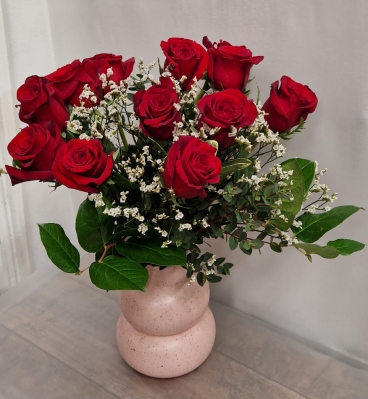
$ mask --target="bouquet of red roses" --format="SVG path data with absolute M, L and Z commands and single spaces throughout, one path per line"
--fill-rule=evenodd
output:
M 274 252 L 282 252 L 284 247 L 293 247 L 310 258 L 313 253 L 328 258 L 350 254 L 363 248 L 364 244 L 348 239 L 339 239 L 320 246 L 314 242 L 361 208 L 353 206 L 328 207 L 337 197 L 319 180 L 326 170 L 318 171 L 317 163 L 298 157 L 274 163 L 285 154 L 284 142 L 302 130 L 308 115 L 316 109 L 317 97 L 310 88 L 286 76 L 271 84 L 270 96 L 262 106 L 260 99 L 252 100 L 247 85 L 252 67 L 263 60 L 263 56 L 255 56 L 244 46 L 235 46 L 225 41 L 212 43 L 204 36 L 203 46 L 189 39 L 173 38 L 160 43 L 166 60 L 159 67 L 160 77 L 156 80 L 151 73 L 156 63 L 145 66 L 141 60 L 137 63 L 138 73 L 133 76 L 134 58 L 123 61 L 120 55 L 102 54 L 66 65 L 44 77 L 30 76 L 17 91 L 19 119 L 27 124 L 8 145 L 8 150 L 13 159 L 13 166 L 5 166 L 13 185 L 33 180 L 50 183 L 56 188 L 61 185 L 88 193 L 86 200 L 80 205 L 76 220 L 76 230 L 79 243 L 84 250 L 96 254 L 95 261 L 86 269 L 80 270 L 80 254 L 59 225 L 51 223 L 39 224 L 41 239 L 51 260 L 64 272 L 79 274 L 88 269 L 93 283 L 103 289 L 144 289 L 147 279 L 146 265 L 169 266 L 178 265 L 186 268 L 189 282 L 219 282 L 222 275 L 229 275 L 232 264 L 210 252 L 202 252 L 199 246 L 210 238 L 227 238 L 231 250 L 238 248 L 248 255 L 268 244 Z

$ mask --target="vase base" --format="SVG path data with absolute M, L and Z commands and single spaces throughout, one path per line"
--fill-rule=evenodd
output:
M 165 336 L 156 336 L 145 334 L 133 328 L 121 313 L 117 323 L 116 336 L 119 350 L 123 358 L 132 368 L 141 373 L 152 377 L 161 378 L 168 378 L 177 377 L 189 373 L 201 365 L 209 355 L 212 349 L 214 343 L 216 330 L 215 321 L 211 310 L 208 306 L 206 311 L 196 324 L 187 331 L 175 335 Z

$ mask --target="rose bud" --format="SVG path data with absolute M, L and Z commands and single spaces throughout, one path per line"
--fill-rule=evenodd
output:
M 301 119 L 306 120 L 308 115 L 314 112 L 317 106 L 318 100 L 314 92 L 307 86 L 296 82 L 289 77 L 283 75 L 280 86 L 278 81 L 272 83 L 271 88 L 270 96 L 264 104 L 263 109 L 266 113 L 265 119 L 268 123 L 271 130 L 281 133 L 286 131 L 299 124 Z
M 180 136 L 178 141 L 174 142 L 170 149 L 164 165 L 163 180 L 167 188 L 173 189 L 176 196 L 183 198 L 192 198 L 197 197 L 206 198 L 206 193 L 204 187 L 207 183 L 211 183 L 215 184 L 219 182 L 222 164 L 219 158 L 215 156 L 216 150 L 214 147 L 199 139 L 191 136 Z
M 100 191 L 97 187 L 109 178 L 113 168 L 113 159 L 103 151 L 102 143 L 96 139 L 89 140 L 72 139 L 65 145 L 58 150 L 52 167 L 52 171 L 57 181 L 69 188 L 91 193 L 97 193 Z
M 208 66 L 207 71 L 209 80 L 213 88 L 217 90 L 223 90 L 231 88 L 240 90 L 244 89 L 248 81 L 251 67 L 260 63 L 265 58 L 262 56 L 252 56 L 252 52 L 244 46 L 233 46 L 228 42 L 220 40 L 220 43 L 211 43 L 206 36 L 203 39 L 203 44 L 208 50 Z
M 189 90 L 194 81 L 194 77 L 198 80 L 201 78 L 207 67 L 208 56 L 206 50 L 199 44 L 192 40 L 180 38 L 171 38 L 166 42 L 161 40 L 161 47 L 166 57 L 164 68 L 167 68 L 171 63 L 172 67 L 170 71 L 175 79 L 181 80 L 182 76 L 188 77 L 183 81 L 181 86 L 183 90 Z
M 197 106 L 201 114 L 198 125 L 198 129 L 207 125 L 210 129 L 221 128 L 217 133 L 208 137 L 209 138 L 217 141 L 221 149 L 227 148 L 234 143 L 237 134 L 233 132 L 233 127 L 237 129 L 251 125 L 254 121 L 258 114 L 257 108 L 252 100 L 248 100 L 244 94 L 240 91 L 235 89 L 227 89 L 227 90 L 206 95 L 202 99 L 198 101 Z
M 167 140 L 172 139 L 174 127 L 175 127 L 174 122 L 181 122 L 181 116 L 174 106 L 175 103 L 179 103 L 179 99 L 172 82 L 169 78 L 160 78 L 161 84 L 152 86 L 147 90 L 138 91 L 133 97 L 134 109 L 135 113 L 140 119 L 140 127 L 144 134 L 156 140 Z

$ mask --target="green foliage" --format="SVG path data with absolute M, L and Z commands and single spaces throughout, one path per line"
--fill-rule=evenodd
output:
M 38 224 L 41 240 L 46 250 L 47 254 L 50 259 L 58 268 L 67 273 L 79 273 L 80 257 L 78 250 L 73 246 L 60 225 L 52 223 L 46 223 L 44 224 Z
M 90 265 L 89 272 L 92 283 L 99 288 L 106 290 L 137 290 L 144 291 L 148 278 L 148 272 L 142 265 L 129 259 L 125 259 L 114 256 L 108 256 L 100 262 L 94 262 Z
M 326 209 L 325 204 L 337 198 L 327 196 L 328 187 L 318 182 L 324 171 L 316 172 L 316 163 L 303 158 L 293 158 L 277 164 L 286 151 L 279 139 L 289 140 L 304 128 L 304 119 L 292 130 L 279 134 L 272 132 L 264 122 L 262 110 L 251 126 L 239 128 L 232 144 L 225 148 L 218 144 L 213 126 L 198 125 L 198 111 L 195 106 L 199 99 L 213 91 L 205 74 L 202 88 L 194 95 L 193 91 L 177 90 L 178 100 L 174 106 L 180 114 L 180 123 L 176 123 L 174 135 L 192 135 L 214 146 L 222 167 L 219 181 L 201 176 L 204 159 L 199 156 L 181 158 L 193 163 L 187 170 L 180 157 L 176 157 L 173 179 L 180 177 L 184 192 L 183 197 L 168 186 L 165 171 L 175 139 L 156 140 L 144 134 L 139 126 L 150 123 L 150 118 L 138 121 L 133 112 L 132 101 L 135 93 L 151 85 L 150 69 L 140 66 L 139 74 L 129 76 L 125 88 L 103 93 L 99 107 L 94 107 L 83 113 L 83 107 L 75 109 L 69 104 L 70 122 L 61 137 L 67 142 L 83 134 L 86 139 L 98 136 L 104 152 L 113 160 L 113 169 L 108 179 L 98 186 L 100 193 L 80 205 L 76 219 L 76 230 L 79 243 L 84 250 L 95 254 L 96 261 L 90 267 L 90 276 L 95 285 L 103 289 L 144 289 L 147 279 L 146 263 L 164 267 L 177 265 L 185 267 L 191 283 L 196 280 L 200 285 L 219 282 L 223 276 L 228 275 L 233 265 L 209 252 L 201 253 L 200 244 L 208 244 L 208 239 L 226 238 L 231 251 L 238 249 L 247 255 L 260 251 L 268 244 L 273 252 L 280 253 L 291 244 L 310 259 L 315 254 L 328 258 L 350 254 L 364 248 L 364 244 L 346 239 L 331 241 L 324 247 L 313 243 L 360 208 L 351 206 L 338 207 L 328 212 L 300 215 L 304 201 L 311 201 L 303 210 L 320 211 Z M 79 274 L 79 255 L 59 225 L 40 225 L 41 238 L 52 261 L 64 271 Z M 205 190 L 205 197 L 186 198 L 185 191 L 188 182 L 188 188 L 196 186 Z M 20 161 L 15 161 L 15 166 L 21 169 Z M 301 228 L 296 227 L 295 220 L 301 222 Z M 129 145 L 125 134 L 130 134 Z M 312 194 L 320 198 L 309 199 Z M 55 189 L 61 184 L 54 182 Z
M 365 245 L 365 244 L 349 239 L 338 239 L 334 241 L 329 241 L 326 246 L 332 247 L 336 249 L 340 252 L 341 255 L 346 256 L 358 251 L 364 249 Z
M 349 217 L 362 208 L 354 206 L 349 205 L 345 206 L 340 206 L 323 213 L 315 214 L 305 213 L 296 219 L 302 223 L 302 228 L 297 228 L 292 225 L 292 230 L 299 241 L 307 243 L 312 243 L 316 241 L 326 233 L 340 224 Z
M 300 132 L 304 129 L 305 121 L 303 118 L 301 118 L 299 124 L 295 128 L 291 130 L 280 134 L 280 137 L 285 140 L 290 140 L 295 133 L 299 133 Z
M 283 172 L 289 171 L 293 171 L 291 178 L 293 183 L 290 190 L 291 192 L 292 198 L 283 198 L 281 208 L 281 212 L 288 220 L 286 221 L 279 219 L 272 219 L 271 222 L 273 225 L 283 231 L 288 230 L 292 224 L 293 220 L 300 210 L 303 201 L 305 184 L 304 175 L 302 170 L 299 165 L 298 159 L 289 159 L 281 164 Z
M 134 237 L 125 242 L 121 242 L 116 245 L 116 248 L 119 253 L 136 262 L 164 266 L 186 265 L 186 258 L 185 249 L 171 246 L 165 248 L 161 248 L 162 242 L 163 242 L 161 238 L 150 238 L 142 239 Z
M 274 242 L 273 241 L 270 245 L 271 250 L 275 251 L 273 252 L 281 253 L 282 251 L 282 247 L 278 244 Z
M 108 184 L 116 185 L 121 190 L 138 190 L 140 186 L 136 183 L 131 183 L 127 178 L 116 172 L 113 172 Z
M 94 253 L 100 250 L 108 243 L 112 236 L 114 228 L 114 219 L 103 213 L 103 208 L 96 208 L 93 202 L 87 199 L 82 202 L 79 208 L 76 219 L 76 231 L 79 243 L 84 250 L 91 253 Z
M 231 236 L 229 239 L 229 247 L 231 250 L 235 250 L 238 246 L 238 243 L 235 237 Z
M 230 175 L 230 174 L 248 167 L 251 163 L 250 159 L 244 158 L 238 158 L 224 163 L 223 163 L 221 172 L 220 176 L 220 180 L 222 180 L 227 177 L 226 176 Z
M 333 246 L 323 246 L 323 247 L 316 244 L 304 243 L 298 243 L 293 245 L 296 246 L 294 247 L 304 250 L 311 262 L 311 257 L 308 256 L 309 255 L 316 254 L 324 258 L 329 259 L 336 258 L 340 253 L 337 249 L 332 247 Z
M 304 180 L 304 195 L 306 195 L 314 179 L 316 167 L 316 163 L 305 159 L 297 158 L 295 158 L 295 159 L 299 166 L 303 174 Z

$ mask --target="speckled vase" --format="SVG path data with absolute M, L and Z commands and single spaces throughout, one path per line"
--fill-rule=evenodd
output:
M 119 351 L 126 362 L 134 369 L 148 376 L 160 378 L 168 378 L 180 376 L 190 372 L 200 366 L 210 354 L 215 340 L 216 327 L 213 315 L 208 306 L 210 292 L 208 282 L 202 288 L 196 283 L 189 285 L 185 269 L 178 266 L 168 267 L 162 270 L 157 267 L 147 266 L 149 277 L 145 292 L 135 291 L 120 291 L 119 296 L 121 312 L 117 325 L 116 335 Z

